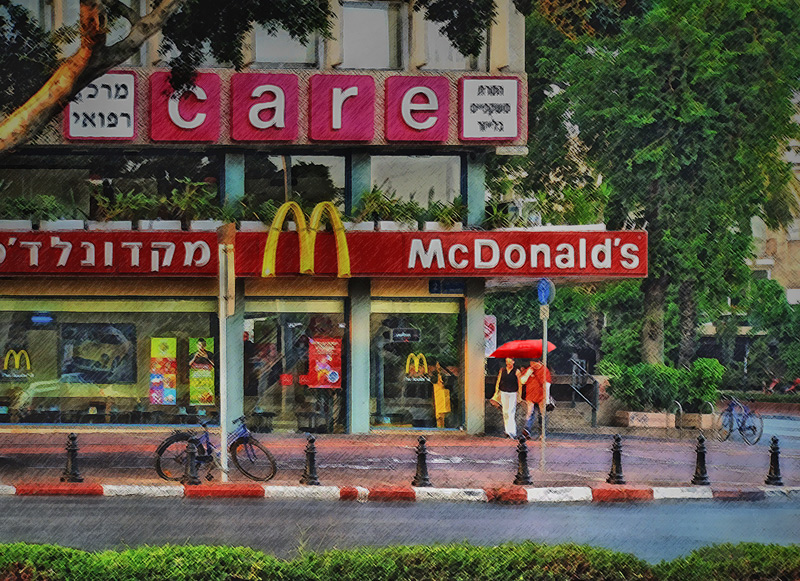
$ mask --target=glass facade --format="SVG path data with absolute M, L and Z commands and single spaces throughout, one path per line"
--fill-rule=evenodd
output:
M 373 185 L 386 192 L 393 192 L 400 200 L 415 201 L 425 208 L 435 201 L 450 203 L 461 193 L 461 159 L 457 156 L 373 156 L 371 160 L 372 180 Z
M 372 427 L 460 428 L 464 421 L 464 391 L 461 371 L 462 361 L 462 336 L 458 303 L 427 303 L 376 301 L 373 310 L 384 311 L 372 313 L 370 323 L 372 342 L 370 400 L 371 422 Z
M 0 370 L 0 421 L 28 423 L 57 422 L 144 424 L 149 423 L 188 423 L 203 417 L 212 419 L 217 415 L 219 399 L 218 359 L 215 353 L 217 319 L 213 313 L 170 311 L 168 302 L 158 301 L 164 312 L 151 312 L 140 302 L 141 311 L 136 313 L 134 304 L 128 312 L 22 311 L 0 313 L 0 340 L 2 363 Z
M 273 312 L 248 312 L 245 316 L 245 329 L 244 408 L 247 415 L 254 418 L 255 428 L 270 431 L 325 433 L 343 433 L 345 429 L 344 377 L 344 340 L 347 332 L 341 301 L 324 301 L 324 305 L 311 301 L 276 301 L 256 301 L 266 308 L 273 308 Z

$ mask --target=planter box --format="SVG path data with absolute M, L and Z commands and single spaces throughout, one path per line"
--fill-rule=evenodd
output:
M 418 229 L 416 225 L 403 223 L 394 221 L 377 221 L 377 231 L 389 231 L 402 232 L 415 231 Z
M 463 231 L 463 223 L 459 222 L 454 224 L 451 226 L 444 225 L 438 222 L 431 222 L 427 221 L 423 223 L 423 231 L 447 232 L 450 231 Z
M 225 223 L 220 220 L 191 220 L 189 231 L 215 231 Z
M 141 231 L 179 231 L 182 229 L 180 220 L 140 220 L 138 224 L 138 229 Z
M 375 223 L 371 221 L 364 221 L 362 222 L 343 222 L 343 226 L 346 231 L 375 231 Z
M 239 231 L 244 232 L 265 232 L 269 229 L 267 225 L 260 221 L 241 221 L 239 227 Z
M 692 428 L 704 430 L 711 430 L 713 427 L 714 414 L 684 413 L 681 420 L 676 420 L 677 422 L 676 427 L 687 428 Z
M 55 220 L 53 221 L 41 221 L 39 224 L 39 231 L 76 231 L 85 229 L 85 225 L 83 220 Z
M 128 231 L 132 230 L 132 221 L 89 221 L 87 225 L 89 231 Z
M 674 428 L 675 424 L 675 414 L 670 414 L 658 412 L 644 412 L 618 411 L 615 416 L 617 424 L 624 427 L 672 428 Z
M 0 220 L 0 231 L 25 231 L 32 230 L 32 222 L 29 220 Z

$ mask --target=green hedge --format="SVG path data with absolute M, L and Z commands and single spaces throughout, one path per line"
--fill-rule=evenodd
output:
M 609 393 L 622 402 L 626 409 L 632 411 L 660 411 L 672 409 L 675 401 L 680 402 L 684 412 L 708 412 L 707 402 L 713 404 L 718 400 L 718 392 L 725 370 L 723 366 L 715 359 L 700 358 L 694 361 L 690 369 L 678 369 L 663 365 L 640 364 L 628 367 L 615 364 L 598 365 L 600 372 L 610 376 Z
M 685 557 L 651 566 L 631 555 L 608 550 L 570 544 L 550 546 L 526 542 L 492 547 L 482 547 L 465 544 L 328 551 L 320 554 L 306 553 L 291 561 L 281 560 L 251 549 L 235 547 L 191 546 L 144 547 L 122 551 L 89 552 L 49 545 L 10 544 L 0 546 L 0 579 L 7 581 L 157 581 L 161 580 L 180 581 L 254 580 L 273 581 L 565 581 L 741 581 L 794 580 L 800 578 L 800 546 L 761 545 L 757 544 L 721 545 L 699 549 Z

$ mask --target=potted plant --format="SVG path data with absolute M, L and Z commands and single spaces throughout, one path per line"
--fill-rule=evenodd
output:
M 700 358 L 693 362 L 686 381 L 679 390 L 677 400 L 681 402 L 684 411 L 679 428 L 696 428 L 706 430 L 712 429 L 714 416 L 713 409 L 719 395 L 719 388 L 726 370 L 716 359 Z
M 616 412 L 615 419 L 619 425 L 630 427 L 670 428 L 675 427 L 675 414 L 664 410 L 671 410 L 677 397 L 678 387 L 686 378 L 687 372 L 681 369 L 676 369 L 661 365 L 640 364 L 631 367 L 625 366 L 617 366 L 612 370 L 607 370 L 611 376 L 608 393 L 623 404 L 624 410 Z
M 132 190 L 125 192 L 115 190 L 112 196 L 107 196 L 97 192 L 94 196 L 97 209 L 96 213 L 97 221 L 89 221 L 88 226 L 89 230 L 131 230 L 133 221 L 151 215 L 157 204 L 157 200 L 150 195 Z
M 264 201 L 257 205 L 253 206 L 246 196 L 242 204 L 242 218 L 239 224 L 241 232 L 266 232 L 278 211 L 280 205 L 276 200 L 270 199 Z
M 439 201 L 434 202 L 429 206 L 427 214 L 432 220 L 424 222 L 424 230 L 429 231 L 460 231 L 463 227 L 463 221 L 467 213 L 467 209 L 460 197 L 456 197 L 451 204 L 445 204 Z
M 500 229 L 510 227 L 513 223 L 512 217 L 508 211 L 508 203 L 495 198 L 491 200 L 486 204 L 483 225 L 485 229 Z

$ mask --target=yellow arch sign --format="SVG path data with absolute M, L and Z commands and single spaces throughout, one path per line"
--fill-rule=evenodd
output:
M 24 355 L 26 366 L 26 370 L 30 371 L 31 365 L 30 358 L 26 350 L 21 350 L 17 351 L 10 348 L 5 355 L 4 364 L 4 369 L 8 371 L 9 365 L 9 361 L 12 356 L 14 359 L 14 367 L 19 370 L 22 358 Z
M 416 354 L 414 353 L 410 353 L 407 358 L 405 369 L 406 375 L 409 375 L 411 368 L 412 361 L 414 365 L 414 372 L 418 373 L 420 369 L 420 360 L 422 363 L 424 375 L 428 373 L 428 366 L 426 358 L 423 353 Z
M 316 235 L 320 227 L 323 217 L 327 213 L 330 222 L 334 232 L 336 247 L 338 274 L 339 278 L 349 278 L 351 273 L 349 252 L 344 228 L 339 214 L 335 206 L 329 201 L 317 203 L 312 213 L 308 225 L 300 206 L 295 202 L 286 202 L 278 210 L 268 233 L 264 254 L 262 269 L 262 277 L 273 277 L 276 273 L 276 259 L 278 239 L 287 215 L 291 211 L 297 225 L 299 238 L 300 274 L 314 274 L 314 253 L 316 241 Z

